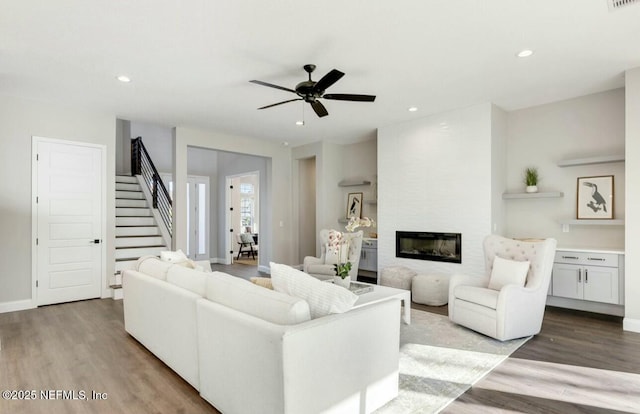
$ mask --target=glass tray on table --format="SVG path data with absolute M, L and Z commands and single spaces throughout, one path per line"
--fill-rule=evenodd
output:
M 369 284 L 358 282 L 354 282 L 353 280 L 350 284 L 349 289 L 352 292 L 357 295 L 359 295 L 373 291 L 374 287 L 374 286 Z M 325 280 L 325 282 L 332 283 L 334 283 L 332 278 L 327 280 Z

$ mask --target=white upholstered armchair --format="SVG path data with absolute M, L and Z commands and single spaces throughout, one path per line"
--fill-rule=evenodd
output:
M 449 293 L 449 317 L 451 321 L 502 341 L 538 334 L 541 328 L 557 242 L 554 238 L 538 242 L 525 242 L 494 235 L 485 237 L 484 245 L 485 273 L 483 277 L 474 277 L 462 275 L 455 275 L 451 278 Z
M 321 248 L 321 255 L 319 258 L 311 256 L 305 257 L 303 263 L 303 271 L 319 279 L 324 280 L 332 278 L 335 274 L 334 265 L 337 262 L 328 258 L 327 251 L 327 245 L 329 242 L 329 235 L 331 230 L 325 229 L 321 229 L 319 236 L 319 240 Z M 361 251 L 363 235 L 363 231 L 349 233 L 342 233 L 343 240 L 348 242 L 348 253 L 347 260 L 342 260 L 342 262 L 350 261 L 352 265 L 349 275 L 353 281 L 357 280 L 358 269 Z

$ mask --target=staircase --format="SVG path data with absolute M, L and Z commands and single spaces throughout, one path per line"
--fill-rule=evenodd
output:
M 132 268 L 138 258 L 145 255 L 159 255 L 161 251 L 170 250 L 161 234 L 144 194 L 136 177 L 118 175 L 116 179 L 116 213 L 115 270 L 116 274 L 126 269 Z M 117 276 L 113 287 L 117 288 L 121 279 Z

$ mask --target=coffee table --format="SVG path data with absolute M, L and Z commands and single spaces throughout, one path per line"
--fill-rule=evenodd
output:
M 384 286 L 379 285 L 367 284 L 373 287 L 372 291 L 360 294 L 353 307 L 356 308 L 390 299 L 391 298 L 397 298 L 401 300 L 404 308 L 403 315 L 403 322 L 408 325 L 411 323 L 411 291 Z

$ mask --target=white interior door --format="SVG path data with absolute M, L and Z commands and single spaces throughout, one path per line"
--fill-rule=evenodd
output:
M 45 140 L 34 138 L 34 147 L 37 154 L 35 170 L 36 184 L 34 190 L 36 198 L 35 218 L 37 222 L 36 243 L 37 305 L 44 305 L 100 297 L 103 268 L 103 181 L 103 148 L 65 142 Z
M 186 255 L 193 260 L 206 260 L 210 259 L 209 244 L 210 196 L 209 181 L 209 177 L 205 176 L 195 176 L 189 175 L 187 178 L 187 221 L 189 230 L 187 240 Z M 172 175 L 167 173 L 161 173 L 160 175 L 172 198 L 173 188 Z

